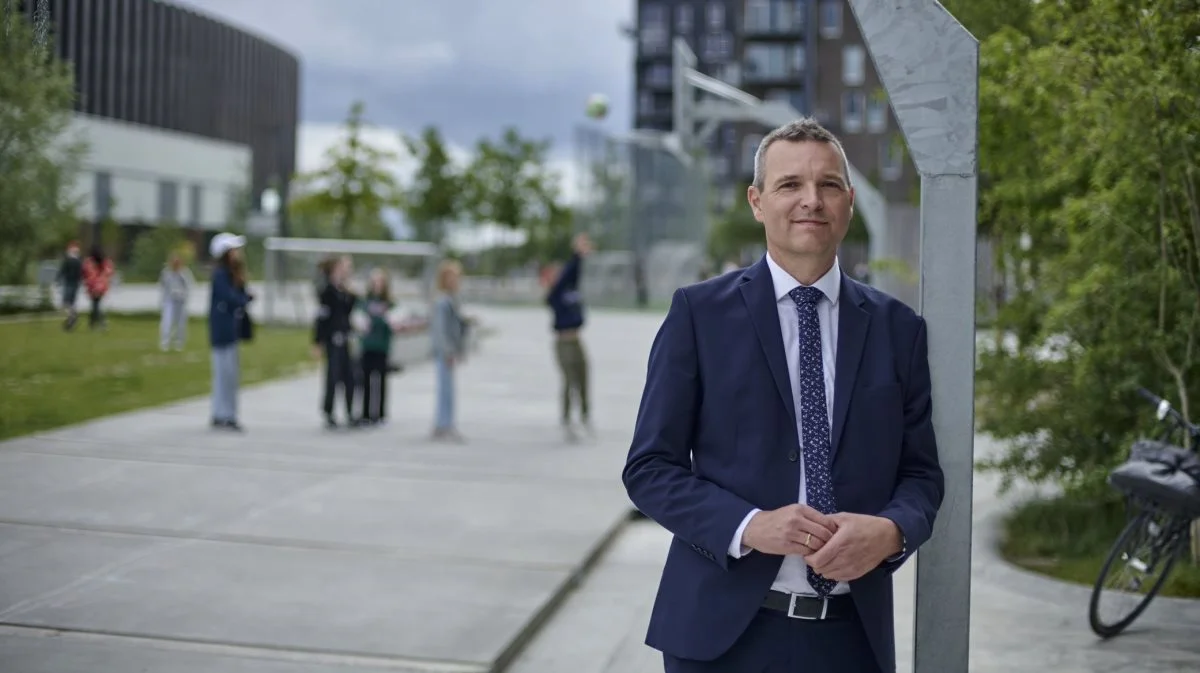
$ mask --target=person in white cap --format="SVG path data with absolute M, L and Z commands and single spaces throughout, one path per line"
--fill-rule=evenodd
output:
M 209 317 L 209 332 L 212 356 L 213 391 L 212 396 L 212 426 L 216 428 L 242 431 L 237 418 L 237 398 L 240 374 L 238 344 L 243 337 L 247 306 L 253 298 L 246 290 L 246 267 L 242 252 L 246 238 L 230 233 L 219 233 L 210 242 L 210 253 L 215 263 L 211 281 L 211 299 Z

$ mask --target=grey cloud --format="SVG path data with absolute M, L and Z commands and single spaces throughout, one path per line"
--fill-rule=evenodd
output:
M 617 28 L 632 15 L 633 0 L 568 1 L 558 0 L 300 0 L 185 0 L 189 4 L 277 41 L 298 54 L 304 61 L 302 116 L 306 122 L 341 121 L 353 99 L 365 101 L 372 122 L 410 130 L 436 123 L 457 143 L 467 145 L 512 123 L 530 137 L 554 136 L 560 152 L 565 151 L 573 127 L 582 121 L 586 96 L 599 91 L 611 98 L 613 127 L 627 127 L 630 115 L 632 46 Z

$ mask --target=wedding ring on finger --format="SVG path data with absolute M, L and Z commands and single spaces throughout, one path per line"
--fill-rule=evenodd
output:
M 806 536 L 805 543 L 804 541 L 804 546 L 812 548 L 810 542 L 811 544 L 812 535 L 810 531 Z

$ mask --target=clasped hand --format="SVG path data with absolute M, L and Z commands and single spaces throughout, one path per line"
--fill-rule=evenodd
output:
M 780 555 L 798 555 L 821 576 L 837 581 L 850 581 L 858 579 L 901 550 L 900 532 L 894 523 L 886 518 L 842 512 L 826 515 L 807 505 L 794 504 L 776 510 L 759 512 L 751 519 L 743 532 L 743 544 L 762 553 Z

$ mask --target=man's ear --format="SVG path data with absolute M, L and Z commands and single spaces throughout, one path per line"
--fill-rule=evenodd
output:
M 755 186 L 752 185 L 747 188 L 747 200 L 752 210 L 753 215 L 758 222 L 763 222 L 763 218 L 760 200 L 761 194 Z

